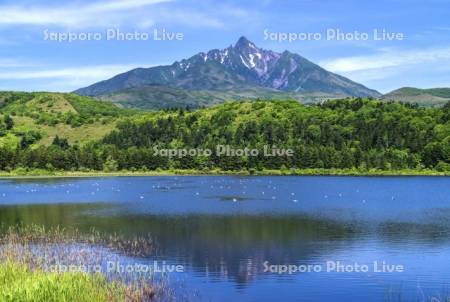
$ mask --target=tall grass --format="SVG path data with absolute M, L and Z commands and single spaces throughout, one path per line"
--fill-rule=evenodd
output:
M 55 302 L 76 301 L 83 302 L 126 301 L 128 294 L 127 287 L 123 284 L 115 282 L 108 282 L 106 278 L 100 274 L 92 275 L 80 272 L 74 273 L 47 273 L 37 270 L 32 270 L 25 265 L 17 262 L 12 261 L 0 264 L 0 301 L 9 302 L 23 302 L 27 301 L 44 302 Z
M 72 265 L 76 266 L 85 265 L 91 267 L 104 261 L 106 257 L 114 257 L 118 255 L 135 256 L 148 256 L 154 252 L 154 244 L 151 238 L 127 238 L 116 235 L 105 235 L 92 231 L 87 234 L 83 234 L 75 230 L 70 231 L 60 228 L 47 229 L 40 226 L 26 226 L 10 227 L 0 232 L 0 301 L 28 302 L 85 301 L 130 301 L 134 302 L 143 301 L 170 300 L 171 292 L 163 280 L 156 281 L 152 276 L 125 276 L 118 274 L 109 275 L 96 271 L 55 271 L 46 269 L 56 264 Z

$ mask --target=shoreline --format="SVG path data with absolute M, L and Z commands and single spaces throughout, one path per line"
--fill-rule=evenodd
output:
M 250 171 L 246 170 L 238 171 L 210 170 L 171 170 L 149 171 L 119 171 L 115 172 L 93 171 L 69 171 L 25 170 L 6 172 L 0 170 L 0 179 L 38 178 L 68 178 L 109 177 L 137 177 L 152 176 L 156 177 L 161 176 L 324 176 L 379 177 L 385 176 L 388 177 L 412 177 L 417 176 L 440 177 L 450 177 L 450 172 L 442 172 L 430 170 L 365 170 L 343 169 L 294 169 L 290 170 L 272 170 Z

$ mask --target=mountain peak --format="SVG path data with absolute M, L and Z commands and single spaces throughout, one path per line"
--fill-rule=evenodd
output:
M 235 45 L 235 48 L 245 48 L 249 47 L 256 48 L 255 44 L 248 40 L 245 36 L 241 36 L 238 40 Z

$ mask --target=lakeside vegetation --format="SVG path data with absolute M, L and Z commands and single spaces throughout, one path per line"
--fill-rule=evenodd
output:
M 117 284 L 109 284 L 103 276 L 99 275 L 89 275 L 85 273 L 66 273 L 62 274 L 54 273 L 46 273 L 38 271 L 33 271 L 24 265 L 14 262 L 0 263 L 0 300 L 5 302 L 22 301 L 49 302 L 71 301 L 88 302 L 98 302 L 115 301 L 120 302 L 126 300 L 126 288 Z
M 206 170 L 184 169 L 160 170 L 149 171 L 147 170 L 142 171 L 138 170 L 134 171 L 129 171 L 125 170 L 108 172 L 106 171 L 66 171 L 62 170 L 58 171 L 53 170 L 33 169 L 19 169 L 7 172 L 5 171 L 0 171 L 0 178 L 13 178 L 54 177 L 112 177 L 167 176 L 185 175 L 186 176 L 213 176 L 217 175 L 244 176 L 338 176 L 450 176 L 450 171 L 439 171 L 427 169 L 419 170 L 410 169 L 396 170 L 386 170 L 372 169 L 368 170 L 350 169 L 287 169 L 283 170 L 279 169 L 269 170 L 267 169 L 258 171 L 253 169 L 247 170 L 222 170 L 218 169 Z
M 111 104 L 69 94 L 33 93 L 0 93 L 0 171 L 2 176 L 39 175 L 155 175 L 178 174 L 329 175 L 448 175 L 450 171 L 450 103 L 441 108 L 421 108 L 415 105 L 356 98 L 328 101 L 322 104 L 304 105 L 294 101 L 268 101 L 230 102 L 194 111 L 182 109 L 146 112 L 121 109 Z M 170 157 L 155 154 L 154 148 L 163 149 L 206 149 L 215 150 L 218 145 L 226 145 L 238 150 L 246 148 L 258 150 L 258 156 L 198 156 Z M 266 146 L 293 150 L 294 156 L 263 156 Z
M 72 301 L 88 302 L 157 301 L 163 298 L 170 299 L 170 291 L 162 281 L 156 282 L 152 276 L 140 276 L 134 279 L 130 279 L 126 276 L 119 275 L 107 275 L 103 272 L 87 271 L 78 269 L 81 264 L 85 268 L 99 266 L 108 254 L 102 255 L 100 247 L 108 247 L 111 252 L 115 251 L 136 256 L 148 255 L 149 251 L 153 249 L 153 243 L 146 238 L 123 238 L 117 235 L 104 237 L 98 232 L 92 231 L 88 234 L 83 234 L 75 230 L 70 231 L 59 227 L 47 229 L 42 226 L 35 225 L 21 226 L 10 226 L 6 230 L 2 224 L 0 235 L 0 301 L 22 301 L 49 302 Z M 57 270 L 48 268 L 61 266 L 66 267 L 75 267 L 71 270 Z

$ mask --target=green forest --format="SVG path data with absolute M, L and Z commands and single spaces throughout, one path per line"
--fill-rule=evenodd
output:
M 321 104 L 306 105 L 290 100 L 228 102 L 199 110 L 177 109 L 150 112 L 121 109 L 112 104 L 69 94 L 29 93 L 1 93 L 0 98 L 0 170 L 35 169 L 70 171 L 145 171 L 178 169 L 238 171 L 249 171 L 303 169 L 356 169 L 360 171 L 375 169 L 385 171 L 408 169 L 450 172 L 450 103 L 440 108 L 424 108 L 416 105 L 357 98 L 327 101 Z M 155 155 L 153 148 L 168 149 L 215 149 L 217 145 L 227 145 L 237 148 L 249 148 L 261 150 L 261 156 L 236 157 L 218 156 L 202 156 L 175 158 Z M 263 157 L 263 146 L 274 146 L 295 151 L 293 156 Z

